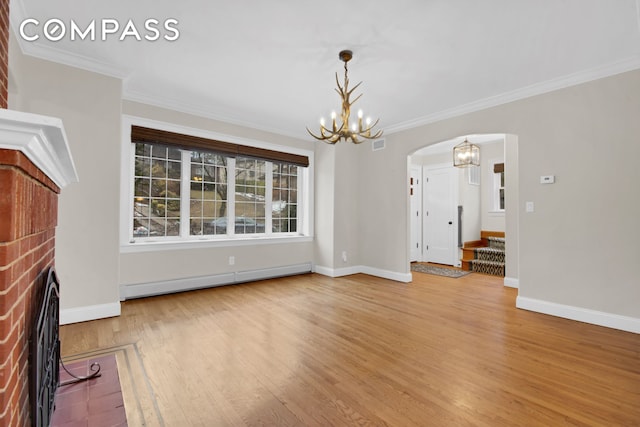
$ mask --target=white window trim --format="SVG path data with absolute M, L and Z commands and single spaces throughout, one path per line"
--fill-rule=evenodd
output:
M 270 171 L 270 173 L 267 173 L 265 177 L 265 195 L 273 195 L 273 162 L 267 161 L 265 164 L 265 171 Z M 273 222 L 273 213 L 272 209 L 267 209 L 265 204 L 265 230 L 272 230 Z M 273 203 L 273 200 L 270 201 Z
M 181 149 L 181 214 L 183 209 L 184 199 L 183 201 L 184 194 L 190 194 L 190 179 L 184 179 L 182 177 L 191 176 L 191 168 L 189 152 Z M 189 221 L 180 221 L 180 235 L 184 236 L 189 234 Z M 134 195 L 129 195 L 131 199 Z M 131 180 L 133 184 L 134 180 Z M 133 227 L 132 224 L 130 229 Z
M 227 223 L 227 233 L 225 237 L 221 236 L 218 238 L 231 239 L 235 239 L 235 218 L 236 214 L 235 207 L 235 193 L 232 193 L 228 190 L 231 188 L 235 188 L 236 184 L 236 179 L 235 181 L 236 173 L 229 173 L 230 170 L 235 170 L 235 158 L 228 158 L 227 163 L 227 169 L 226 173 L 227 177 L 227 215 L 228 216 Z
M 505 209 L 499 209 L 499 193 L 500 183 L 494 170 L 495 164 L 504 163 L 504 159 L 497 158 L 495 159 L 491 159 L 488 163 L 489 171 L 489 175 L 491 178 L 491 188 L 490 192 L 491 204 L 491 210 L 488 212 L 494 216 L 503 216 L 505 212 Z
M 313 151 L 254 140 L 162 122 L 150 119 L 127 115 L 122 116 L 121 151 L 120 220 L 120 253 L 127 253 L 166 250 L 237 246 L 262 244 L 308 242 L 313 240 L 313 204 L 314 196 L 313 179 L 314 155 Z M 131 125 L 152 128 L 172 132 L 225 141 L 238 144 L 308 156 L 310 166 L 299 168 L 298 185 L 298 194 L 301 195 L 297 211 L 298 225 L 296 233 L 287 233 L 248 235 L 235 235 L 233 226 L 228 236 L 192 236 L 192 238 L 174 237 L 151 238 L 143 240 L 132 240 L 130 232 L 133 228 L 133 205 L 134 181 L 132 177 L 135 159 L 135 148 L 131 141 Z M 190 171 L 185 175 L 185 168 L 190 167 L 189 162 L 185 162 L 183 157 L 183 176 L 189 175 Z M 228 214 L 234 215 L 234 203 L 229 203 Z M 188 227 L 188 221 L 181 221 L 181 234 L 183 227 Z M 232 174 L 228 177 L 230 186 L 235 178 Z M 182 185 L 188 185 L 188 180 L 182 179 Z

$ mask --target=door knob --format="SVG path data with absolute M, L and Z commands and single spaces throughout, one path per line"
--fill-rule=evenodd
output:
M 454 223 L 451 221 L 449 221 L 448 224 L 451 225 Z

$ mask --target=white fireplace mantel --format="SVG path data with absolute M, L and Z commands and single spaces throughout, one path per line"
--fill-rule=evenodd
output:
M 59 188 L 63 188 L 71 183 L 78 182 L 78 177 L 69 147 L 68 142 L 61 119 L 57 118 L 5 109 L 0 109 L 0 149 L 7 149 L 20 151 L 48 176 Z

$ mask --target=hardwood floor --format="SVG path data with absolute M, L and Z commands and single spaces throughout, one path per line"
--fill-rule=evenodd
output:
M 65 326 L 61 328 L 63 358 L 86 352 L 127 345 L 135 347 L 142 368 L 135 379 L 147 389 L 155 404 L 141 407 L 140 425 L 190 426 L 296 425 L 305 426 L 353 425 L 394 426 L 554 426 L 559 425 L 640 426 L 640 335 L 552 317 L 514 308 L 517 290 L 503 287 L 501 278 L 474 273 L 458 279 L 415 273 L 413 283 L 404 284 L 360 274 L 336 279 L 312 274 L 123 302 L 121 317 Z M 128 414 L 137 407 L 124 396 Z

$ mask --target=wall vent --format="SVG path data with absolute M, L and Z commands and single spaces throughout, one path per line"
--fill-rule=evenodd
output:
M 381 150 L 385 148 L 385 139 L 380 139 L 372 142 L 372 151 L 376 151 Z

